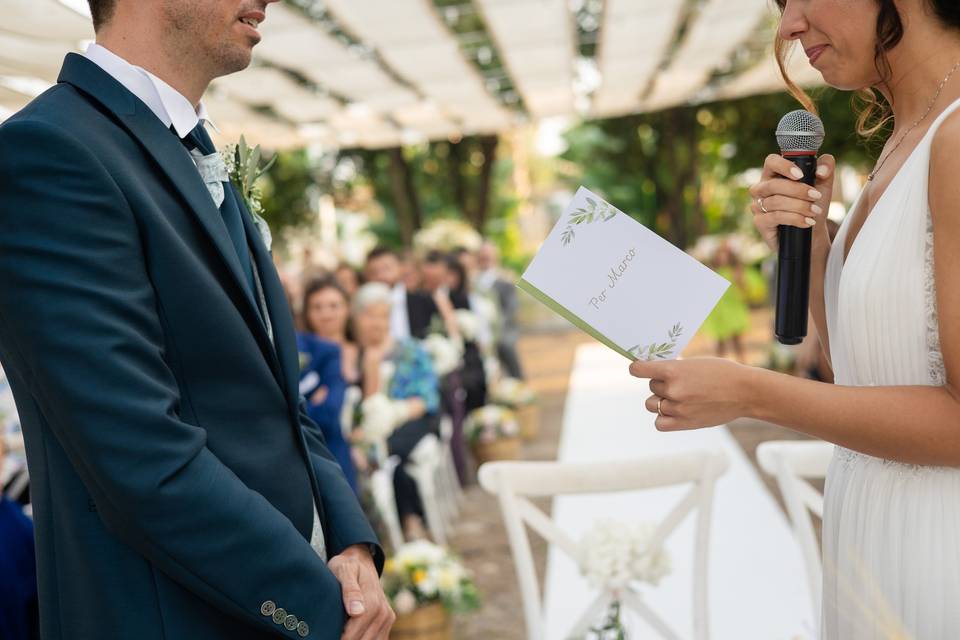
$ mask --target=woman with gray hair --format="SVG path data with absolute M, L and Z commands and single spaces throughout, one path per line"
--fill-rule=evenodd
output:
M 359 350 L 360 385 L 365 400 L 381 394 L 389 398 L 401 413 L 398 426 L 387 439 L 389 455 L 399 457 L 401 461 L 395 472 L 394 483 L 399 515 L 408 539 L 426 538 L 422 505 L 414 480 L 403 470 L 403 465 L 420 440 L 429 434 L 437 434 L 439 430 L 439 383 L 429 356 L 417 342 L 411 339 L 397 341 L 391 336 L 390 327 L 392 296 L 390 288 L 380 283 L 370 283 L 361 287 L 354 298 L 352 307 L 353 327 Z M 382 379 L 382 366 L 386 361 L 392 365 L 393 373 L 389 380 Z

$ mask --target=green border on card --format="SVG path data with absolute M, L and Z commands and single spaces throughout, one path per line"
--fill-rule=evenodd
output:
M 521 277 L 516 286 L 525 291 L 553 311 L 570 322 L 575 326 L 606 346 L 627 358 L 632 362 L 638 358 L 617 345 L 586 322 L 527 281 Z

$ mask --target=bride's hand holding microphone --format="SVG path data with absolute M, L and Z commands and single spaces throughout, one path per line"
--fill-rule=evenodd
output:
M 767 371 L 719 358 L 697 358 L 686 360 L 664 361 L 635 361 L 630 367 L 631 376 L 650 380 L 651 396 L 646 399 L 645 408 L 656 415 L 656 429 L 663 431 L 688 430 L 725 424 L 740 417 L 757 417 L 757 376 L 770 375 Z M 771 155 L 766 159 L 760 181 L 751 188 L 753 223 L 772 250 L 778 250 L 778 226 L 785 225 L 813 229 L 812 252 L 814 263 L 825 262 L 830 241 L 825 222 L 827 205 L 831 200 L 835 168 L 835 159 L 827 154 L 818 159 L 816 183 L 813 188 L 801 182 L 802 175 L 794 163 L 778 155 Z M 822 271 L 815 265 L 814 271 Z
M 753 200 L 751 210 L 754 216 L 753 223 L 768 246 L 774 251 L 778 251 L 778 227 L 783 225 L 801 228 L 813 228 L 812 254 L 825 256 L 830 244 L 829 234 L 824 223 L 826 211 L 832 198 L 836 162 L 832 155 L 823 155 L 818 158 L 815 186 L 811 187 L 802 182 L 803 174 L 793 161 L 776 154 L 766 157 L 760 181 L 751 187 L 749 192 Z

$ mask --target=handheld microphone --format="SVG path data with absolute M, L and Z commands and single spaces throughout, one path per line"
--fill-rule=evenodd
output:
M 781 225 L 778 230 L 779 246 L 775 334 L 779 342 L 786 345 L 800 344 L 807 333 L 812 235 L 812 228 L 803 228 Z M 824 140 L 825 134 L 822 121 L 815 115 L 803 110 L 796 110 L 784 116 L 777 127 L 776 136 L 782 155 L 796 164 L 804 174 L 802 182 L 811 186 L 815 185 L 817 162 L 817 153 Z

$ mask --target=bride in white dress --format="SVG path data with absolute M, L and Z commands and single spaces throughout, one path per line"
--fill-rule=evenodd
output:
M 890 639 L 943 640 L 960 638 L 960 261 L 960 2 L 956 0 L 778 0 L 782 13 L 779 35 L 784 42 L 797 41 L 828 84 L 847 91 L 868 88 L 881 92 L 892 107 L 894 131 L 832 245 L 823 221 L 833 188 L 834 159 L 821 156 L 815 190 L 797 182 L 791 163 L 775 155 L 767 159 L 761 181 L 752 188 L 754 223 L 775 250 L 778 224 L 814 228 L 811 310 L 837 382 L 831 386 L 712 359 L 632 364 L 631 374 L 651 380 L 647 410 L 658 412 L 657 427 L 662 430 L 690 429 L 725 423 L 742 415 L 771 421 L 838 444 L 826 481 L 823 529 L 823 638 L 830 640 Z

